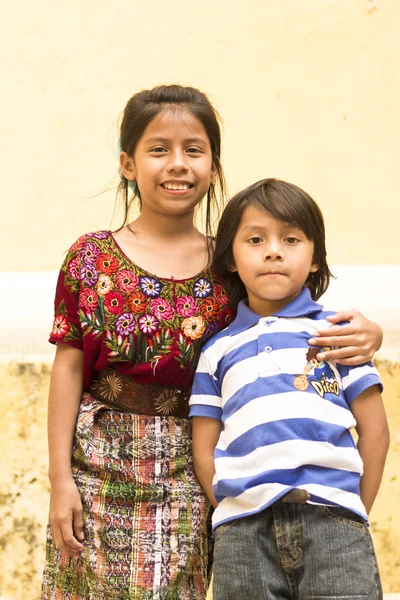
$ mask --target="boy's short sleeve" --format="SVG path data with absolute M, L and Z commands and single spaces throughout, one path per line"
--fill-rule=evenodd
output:
M 69 250 L 60 270 L 57 282 L 54 305 L 54 320 L 52 329 L 49 338 L 51 344 L 63 343 L 79 349 L 83 349 L 83 337 L 79 317 L 79 303 L 81 283 L 81 263 L 80 252 L 84 236 L 81 237 Z
M 202 352 L 199 361 L 193 383 L 191 395 L 189 402 L 190 410 L 189 417 L 198 416 L 203 416 L 213 418 L 220 420 L 222 415 L 222 402 L 220 384 L 204 352 Z
M 336 367 L 341 375 L 343 390 L 348 405 L 364 391 L 370 387 L 378 385 L 381 392 L 383 391 L 383 386 L 378 373 L 372 362 L 369 362 L 364 364 L 356 366 L 348 366 L 336 364 Z

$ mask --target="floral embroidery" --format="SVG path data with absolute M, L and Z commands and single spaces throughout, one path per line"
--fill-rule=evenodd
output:
M 214 294 L 217 301 L 221 304 L 225 306 L 229 305 L 229 298 L 228 294 L 226 290 L 222 285 L 218 284 L 217 283 L 214 287 Z
M 172 318 L 174 314 L 174 310 L 172 306 L 165 300 L 161 298 L 158 298 L 151 301 L 150 306 L 152 311 L 157 318 L 160 319 L 168 320 Z
M 143 293 L 138 291 L 139 292 L 132 293 L 127 301 L 127 305 L 133 313 L 140 314 L 147 311 L 147 308 L 149 300 Z
M 52 335 L 56 337 L 57 338 L 63 338 L 68 332 L 70 328 L 67 319 L 62 315 L 57 315 L 54 322 L 52 331 Z
M 148 365 L 147 377 L 156 374 L 160 361 L 168 360 L 168 376 L 173 384 L 183 376 L 190 383 L 191 376 L 184 374 L 194 372 L 195 362 L 203 342 L 228 324 L 233 314 L 226 291 L 210 269 L 206 269 L 202 276 L 179 281 L 158 278 L 148 273 L 130 261 L 117 246 L 110 232 L 96 232 L 80 237 L 71 248 L 62 268 L 56 300 L 57 311 L 50 340 L 71 342 L 82 348 L 82 343 L 96 345 L 96 349 L 90 350 L 91 355 L 101 357 L 100 364 L 125 363 L 134 369 Z M 169 414 L 175 401 L 173 396 L 159 398 L 158 409 L 161 414 Z M 111 382 L 103 397 L 112 398 L 112 385 L 117 386 L 117 382 Z
M 124 296 L 118 292 L 110 292 L 105 296 L 104 303 L 108 310 L 113 314 L 117 314 L 121 312 L 124 306 Z
M 122 336 L 127 336 L 133 332 L 135 328 L 135 324 L 136 324 L 134 315 L 131 313 L 122 313 L 118 318 L 115 325 L 115 328 L 118 334 Z
M 119 289 L 124 292 L 132 291 L 138 286 L 139 282 L 139 278 L 131 271 L 125 269 L 118 272 L 116 276 L 116 284 Z
M 80 255 L 83 261 L 87 263 L 94 263 L 99 255 L 100 253 L 100 249 L 93 243 L 88 243 L 86 244 L 85 244 L 80 252 Z
M 119 267 L 118 261 L 110 254 L 104 253 L 106 254 L 100 254 L 96 261 L 96 268 L 101 272 L 108 274 L 108 275 L 117 271 Z
M 107 275 L 103 273 L 100 273 L 96 287 L 97 292 L 102 295 L 106 295 L 112 288 L 112 282 L 111 278 Z
M 179 297 L 176 303 L 176 309 L 177 313 L 185 317 L 190 317 L 195 314 L 198 310 L 198 306 L 196 301 L 193 297 L 189 296 Z
M 175 390 L 164 390 L 155 400 L 154 405 L 156 411 L 166 416 L 172 413 L 173 411 L 178 405 L 179 400 L 177 396 L 178 392 Z
M 80 303 L 86 310 L 90 312 L 96 309 L 99 303 L 98 297 L 95 291 L 91 288 L 85 288 L 80 294 Z
M 182 328 L 185 334 L 189 337 L 193 339 L 197 339 L 201 337 L 204 331 L 205 327 L 202 317 L 198 317 L 194 316 L 195 317 L 190 317 L 184 320 L 182 324 Z
M 194 295 L 195 297 L 204 298 L 212 294 L 213 290 L 213 288 L 210 282 L 205 279 L 201 278 L 194 284 Z
M 140 286 L 142 290 L 147 296 L 154 297 L 158 296 L 160 294 L 162 287 L 160 283 L 155 279 L 151 277 L 140 277 Z
M 144 332 L 145 334 L 149 334 L 154 333 L 157 329 L 158 325 L 158 321 L 157 320 L 154 316 L 150 314 L 147 314 L 141 317 L 140 317 L 138 321 L 140 330 Z
M 210 297 L 204 300 L 201 306 L 200 311 L 201 314 L 203 318 L 208 319 L 213 319 L 217 317 L 219 310 L 219 306 L 216 300 Z
M 85 281 L 88 285 L 93 286 L 94 286 L 97 281 L 98 277 L 98 274 L 94 266 L 90 263 L 83 265 L 80 272 L 80 278 Z

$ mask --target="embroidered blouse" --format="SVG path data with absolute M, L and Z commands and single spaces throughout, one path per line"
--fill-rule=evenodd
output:
M 146 271 L 131 261 L 120 248 L 110 231 L 101 231 L 83 235 L 70 248 L 59 273 L 55 299 L 55 318 L 49 341 L 53 343 L 64 343 L 84 351 L 83 382 L 83 391 L 89 390 L 93 371 L 100 371 L 111 366 L 118 372 L 131 377 L 139 384 L 155 383 L 167 386 L 189 387 L 192 382 L 199 352 L 203 343 L 214 334 L 222 329 L 231 321 L 234 314 L 226 290 L 211 268 L 207 268 L 194 277 L 182 280 L 160 278 Z

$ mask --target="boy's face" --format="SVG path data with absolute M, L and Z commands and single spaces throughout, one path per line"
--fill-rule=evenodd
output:
M 277 311 L 285 306 L 301 293 L 305 282 L 310 272 L 318 271 L 318 265 L 313 262 L 314 243 L 306 237 L 303 231 L 294 226 L 277 219 L 269 213 L 254 206 L 249 206 L 243 211 L 241 220 L 233 242 L 233 252 L 235 263 L 233 271 L 237 271 L 239 276 L 246 288 L 249 300 L 249 308 L 261 316 L 267 316 Z

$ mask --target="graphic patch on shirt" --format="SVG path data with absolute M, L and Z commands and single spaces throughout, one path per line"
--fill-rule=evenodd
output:
M 296 376 L 293 382 L 294 387 L 299 391 L 303 391 L 307 390 L 310 384 L 322 399 L 326 393 L 332 393 L 338 396 L 340 392 L 340 388 L 333 371 L 327 362 L 317 360 L 316 355 L 331 349 L 330 347 L 318 348 L 314 347 L 308 349 L 306 356 L 307 363 L 305 365 L 303 373 Z

